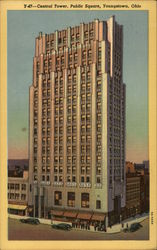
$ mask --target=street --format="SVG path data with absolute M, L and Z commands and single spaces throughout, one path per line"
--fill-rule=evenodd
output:
M 141 240 L 149 240 L 149 221 L 147 218 L 145 221 L 141 222 L 142 227 L 138 230 L 136 232 L 130 233 L 126 233 L 122 232 L 118 233 L 110 234 L 99 232 L 92 232 L 84 230 L 81 230 L 83 231 L 73 229 L 70 231 L 64 231 L 60 230 L 52 229 L 50 225 L 46 225 L 42 224 L 38 225 L 33 225 L 21 223 L 19 220 L 9 218 L 8 221 L 8 240 L 88 240 Z

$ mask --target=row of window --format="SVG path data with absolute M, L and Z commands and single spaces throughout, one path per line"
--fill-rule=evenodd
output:
M 8 193 L 8 199 L 21 200 L 26 200 L 26 194 L 21 194 L 21 195 L 18 193 Z
M 89 208 L 90 206 L 90 194 L 88 193 L 81 193 L 81 207 L 84 208 Z M 68 192 L 67 195 L 67 206 L 71 207 L 75 207 L 76 196 L 75 198 L 75 192 Z M 54 194 L 54 204 L 58 206 L 62 206 L 62 192 L 60 191 L 55 191 Z M 96 209 L 101 209 L 101 200 L 96 200 Z
M 12 183 L 8 183 L 8 189 L 13 189 L 18 190 L 22 189 L 20 190 L 26 190 L 26 184 L 18 184 Z

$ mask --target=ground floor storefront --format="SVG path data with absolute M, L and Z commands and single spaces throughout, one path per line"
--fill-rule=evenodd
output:
M 51 219 L 52 223 L 56 224 L 62 222 L 70 223 L 73 228 L 78 228 L 86 230 L 91 230 L 89 229 L 94 228 L 95 231 L 106 231 L 106 227 L 107 215 L 104 213 L 100 213 L 77 211 L 71 211 L 55 210 L 51 210 Z
M 26 205 L 22 204 L 8 204 L 8 212 L 9 214 L 13 214 L 21 216 L 27 216 L 28 214 L 28 206 L 25 204 Z

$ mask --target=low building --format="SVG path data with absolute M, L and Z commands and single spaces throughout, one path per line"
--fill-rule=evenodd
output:
M 130 162 L 126 162 L 126 203 L 125 216 L 128 217 L 136 215 L 138 213 L 148 212 L 149 210 L 149 175 L 148 168 L 145 167 L 145 164 L 137 164 Z
M 141 213 L 146 212 L 150 211 L 149 210 L 149 175 L 148 171 L 146 171 L 140 170 L 142 171 L 138 171 L 138 174 L 141 178 L 141 193 L 140 191 L 141 199 L 140 198 L 141 205 Z
M 141 195 L 140 196 L 141 190 L 141 177 L 136 174 L 136 173 L 126 174 L 126 217 L 130 217 L 135 215 L 139 213 L 140 213 Z
M 27 215 L 28 211 L 28 171 L 23 171 L 22 177 L 21 174 L 21 170 L 18 176 L 18 172 L 14 172 L 14 174 L 12 177 L 8 177 L 8 212 L 12 214 L 23 215 Z
M 8 159 L 8 169 L 9 173 L 11 171 L 19 170 L 17 171 L 28 171 L 29 161 L 28 159 Z
M 129 173 L 135 173 L 136 171 L 135 170 L 134 163 L 132 162 L 127 161 L 126 164 L 126 174 Z

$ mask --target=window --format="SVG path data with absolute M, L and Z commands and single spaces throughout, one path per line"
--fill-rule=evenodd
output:
M 81 174 L 84 174 L 85 172 L 85 167 L 81 167 Z
M 92 52 L 91 48 L 88 52 L 88 57 L 91 58 Z
M 90 174 L 90 167 L 88 165 L 86 168 L 86 174 Z
M 75 205 L 75 192 L 68 192 L 68 196 L 67 194 L 68 198 L 67 201 L 67 205 L 70 207 L 74 207 Z
M 76 182 L 76 177 L 74 175 L 72 178 L 72 182 Z
M 58 42 L 59 44 L 63 41 L 62 40 L 61 38 L 58 38 Z
M 97 177 L 96 182 L 98 183 L 102 182 L 100 180 L 100 177 Z
M 21 194 L 21 200 L 26 200 L 26 194 Z
M 88 175 L 86 178 L 86 182 L 89 183 L 90 181 L 90 177 Z
M 46 157 L 42 157 L 42 163 L 46 163 Z
M 78 54 L 76 52 L 74 55 L 74 59 L 76 62 L 78 58 Z
M 22 184 L 22 190 L 26 190 L 26 184 Z
M 15 198 L 15 194 L 13 193 L 10 194 L 10 199 L 14 199 Z
M 82 193 L 81 196 L 81 207 L 85 208 L 89 208 L 89 193 Z
M 55 191 L 54 196 L 54 204 L 57 205 L 62 205 L 62 192 L 59 191 Z
M 81 177 L 81 182 L 84 182 L 84 176 Z
M 62 182 L 63 180 L 63 176 L 59 176 L 59 182 Z
M 80 34 L 78 32 L 76 35 L 76 40 L 79 40 L 80 36 Z
M 46 170 L 45 166 L 42 166 L 42 172 L 44 173 Z M 37 172 L 37 171 L 36 170 L 36 172 Z
M 19 184 L 15 184 L 15 190 L 19 190 L 20 188 Z
M 34 175 L 34 181 L 37 181 L 37 175 Z
M 18 200 L 19 198 L 19 193 L 15 193 L 15 199 Z
M 98 52 L 98 58 L 101 59 L 101 47 L 99 47 Z
M 70 176 L 67 176 L 67 182 L 70 182 L 71 181 Z
M 100 200 L 96 200 L 96 209 L 101 209 L 101 201 Z

